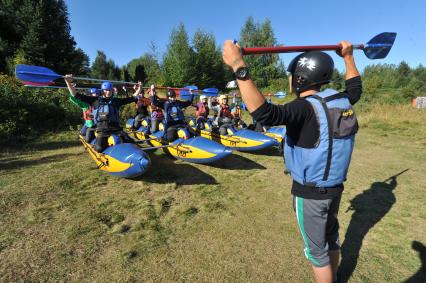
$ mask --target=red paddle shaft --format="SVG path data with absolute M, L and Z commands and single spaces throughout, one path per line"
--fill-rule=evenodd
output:
M 263 54 L 268 53 L 282 53 L 299 52 L 314 51 L 337 50 L 341 49 L 343 47 L 340 45 L 319 45 L 315 46 L 284 46 L 262 47 L 256 47 L 242 48 L 242 54 L 245 55 Z M 363 43 L 358 45 L 353 45 L 353 49 L 364 49 Z
M 179 90 L 177 91 L 181 90 L 185 90 L 189 91 L 191 89 L 185 88 L 170 87 L 162 86 L 155 86 L 155 89 L 162 89 Z M 195 93 L 199 92 L 203 92 L 203 90 L 198 89 L 194 89 L 191 91 Z M 150 89 L 150 87 L 142 87 L 142 89 Z M 128 86 L 123 86 L 126 88 L 133 88 L 133 85 L 132 87 Z

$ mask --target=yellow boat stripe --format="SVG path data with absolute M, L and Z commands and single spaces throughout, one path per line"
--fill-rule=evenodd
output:
M 263 144 L 263 142 L 249 139 L 237 136 L 225 136 L 217 134 L 215 134 L 211 132 L 203 130 L 201 130 L 200 133 L 201 136 L 206 138 L 220 143 L 223 145 L 230 147 L 235 147 L 244 148 L 255 147 Z
M 118 160 L 110 156 L 100 153 L 96 152 L 91 144 L 87 143 L 81 136 L 80 140 L 93 159 L 96 163 L 99 169 L 100 169 L 107 172 L 116 173 L 124 171 L 130 168 L 134 164 L 130 163 L 126 163 Z
M 178 145 L 177 143 L 177 145 L 165 148 L 163 149 L 168 152 L 173 156 L 179 158 L 202 159 L 206 159 L 211 158 L 216 156 L 216 154 L 203 150 L 199 148 L 187 145 Z M 155 138 L 155 136 L 146 136 L 144 133 L 138 132 L 136 134 L 135 132 L 135 137 L 140 140 L 144 140 L 148 138 Z M 153 146 L 162 146 L 163 144 L 158 140 L 153 139 L 148 142 Z
M 283 138 L 281 135 L 273 134 L 275 133 L 269 133 L 268 132 L 264 133 L 264 134 L 270 137 L 275 139 L 276 140 L 280 143 L 282 142 Z

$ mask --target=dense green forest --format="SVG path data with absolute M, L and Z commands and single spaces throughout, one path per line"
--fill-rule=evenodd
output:
M 66 128 L 76 127 L 81 123 L 80 110 L 69 103 L 65 90 L 27 89 L 14 79 L 14 65 L 19 64 L 26 64 L 46 66 L 61 74 L 71 73 L 81 75 L 87 75 L 96 78 L 132 81 L 141 81 L 145 84 L 156 84 L 180 87 L 186 85 L 194 84 L 200 87 L 217 87 L 224 92 L 226 83 L 232 79 L 232 74 L 222 61 L 221 48 L 217 43 L 214 35 L 199 29 L 192 35 L 188 34 L 183 23 L 171 30 L 168 46 L 165 54 L 159 54 L 154 43 L 150 43 L 150 52 L 143 54 L 123 66 L 119 66 L 100 49 L 90 66 L 88 56 L 79 48 L 70 33 L 69 15 L 64 0 L 18 0 L 0 0 L 0 108 L 0 142 L 8 142 L 18 139 L 29 138 L 46 131 L 55 131 Z M 402 62 L 398 65 L 380 64 L 366 67 L 363 71 L 364 94 L 362 102 L 393 103 L 409 103 L 412 98 L 426 93 L 426 68 L 421 65 L 412 69 L 407 63 Z M 287 89 L 287 81 L 284 64 L 276 54 L 247 57 L 252 76 L 258 87 L 269 92 Z M 277 44 L 272 25 L 269 19 L 257 24 L 250 16 L 241 28 L 239 41 L 242 46 L 272 46 Z M 337 89 L 344 89 L 344 75 L 336 69 L 331 86 Z

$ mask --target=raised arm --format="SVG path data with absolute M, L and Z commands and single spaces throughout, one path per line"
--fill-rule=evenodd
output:
M 259 91 L 254 83 L 250 77 L 249 79 L 245 80 L 237 80 L 237 81 L 243 101 L 244 101 L 249 112 L 253 112 L 265 103 L 265 100 L 263 96 Z M 235 72 L 242 67 L 247 67 L 243 59 L 240 46 L 238 44 L 234 44 L 232 40 L 228 40 L 224 42 L 223 53 L 223 59 L 226 64 Z
M 154 85 L 151 85 L 151 87 L 149 91 L 150 98 L 151 100 L 151 104 L 157 107 L 164 109 L 164 102 L 166 102 L 162 100 L 156 95 L 156 91 Z
M 360 99 L 362 92 L 362 84 L 359 72 L 358 72 L 353 54 L 353 48 L 352 44 L 346 41 L 341 41 L 340 44 L 342 47 L 342 49 L 335 52 L 343 58 L 345 64 L 346 72 L 346 89 L 345 91 L 347 94 L 351 103 L 351 104 L 355 104 Z
M 67 74 L 64 79 L 70 93 L 73 97 L 75 96 L 77 92 L 76 91 L 75 87 L 73 83 L 73 75 L 71 74 Z
M 139 96 L 143 90 L 142 85 L 143 84 L 139 81 L 137 85 L 133 85 L 135 86 L 133 87 L 135 91 L 136 92 L 132 95 L 135 97 Z
M 351 43 L 346 41 L 341 41 L 340 44 L 342 47 L 342 49 L 336 51 L 336 53 L 344 59 L 344 61 L 346 69 L 346 80 L 348 80 L 355 77 L 360 76 L 360 75 L 355 64 L 355 61 L 353 55 L 353 47 Z
M 180 100 L 179 103 L 182 108 L 185 108 L 191 105 L 192 105 L 194 96 L 191 90 L 190 91 L 190 98 L 189 100 L 185 100 L 185 101 Z

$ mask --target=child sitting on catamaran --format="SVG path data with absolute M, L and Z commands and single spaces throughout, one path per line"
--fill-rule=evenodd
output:
M 205 128 L 205 126 L 204 124 L 208 121 L 209 111 L 208 100 L 206 95 L 201 95 L 200 97 L 200 101 L 195 105 L 194 106 L 196 109 L 196 123 L 197 129 L 201 129 L 200 130 Z
M 161 99 L 155 94 L 155 90 L 150 92 L 152 104 L 164 110 L 165 114 L 164 124 L 165 128 L 164 130 L 166 138 L 168 142 L 172 142 L 178 138 L 177 130 L 184 128 L 188 130 L 192 135 L 195 135 L 191 127 L 190 128 L 185 120 L 185 116 L 183 110 L 185 108 L 192 105 L 193 96 L 192 92 L 188 101 L 177 100 L 175 91 L 172 89 L 167 89 L 167 99 Z
M 213 123 L 214 125 L 219 127 L 219 132 L 221 135 L 225 135 L 228 133 L 228 129 L 235 130 L 234 127 L 234 121 L 235 117 L 234 116 L 231 112 L 231 108 L 228 103 L 228 98 L 226 95 L 222 94 L 223 95 L 220 95 L 218 100 L 219 104 L 217 105 L 213 105 L 209 99 L 209 103 L 208 107 L 216 112 L 217 116 L 214 118 Z
M 148 117 L 150 116 L 148 109 L 148 108 L 151 104 L 151 100 L 148 98 L 144 96 L 144 94 L 143 90 L 138 90 L 138 85 L 134 85 L 135 94 L 139 93 L 136 97 L 138 99 L 135 106 L 138 114 L 135 116 L 134 121 L 132 128 L 135 130 L 139 129 L 143 120 Z

